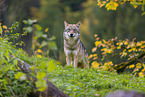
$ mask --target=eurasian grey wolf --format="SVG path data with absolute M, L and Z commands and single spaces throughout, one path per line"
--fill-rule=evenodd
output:
M 63 33 L 64 43 L 64 50 L 66 57 L 66 61 L 67 65 L 73 65 L 74 67 L 89 68 L 88 58 L 88 54 L 85 47 L 81 41 L 80 38 L 80 34 L 79 30 L 80 26 L 80 22 L 79 22 L 76 24 L 69 24 L 65 21 L 64 20 L 65 29 Z

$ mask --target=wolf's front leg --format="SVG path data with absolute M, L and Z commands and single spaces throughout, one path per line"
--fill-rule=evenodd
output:
M 70 60 L 67 56 L 66 58 L 66 61 L 68 66 L 70 66 Z
M 74 60 L 74 67 L 77 68 L 78 61 L 78 57 L 75 57 Z

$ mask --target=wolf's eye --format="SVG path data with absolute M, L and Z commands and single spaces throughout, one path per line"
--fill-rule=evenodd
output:
M 67 31 L 70 31 L 70 29 L 67 29 Z
M 78 30 L 74 29 L 72 30 L 75 32 Z

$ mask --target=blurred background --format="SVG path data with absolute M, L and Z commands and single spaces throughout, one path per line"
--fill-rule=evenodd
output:
M 5 25 L 9 26 L 16 21 L 18 21 L 21 23 L 19 28 L 17 32 L 22 32 L 22 29 L 24 25 L 22 21 L 30 19 L 34 19 L 38 20 L 38 24 L 40 24 L 44 29 L 49 28 L 49 32 L 50 36 L 55 36 L 56 38 L 55 40 L 57 48 L 55 51 L 51 50 L 49 52 L 49 56 L 61 61 L 63 63 L 65 62 L 65 58 L 63 50 L 63 40 L 64 20 L 65 20 L 69 23 L 76 23 L 80 21 L 81 23 L 80 27 L 81 39 L 83 43 L 86 47 L 89 54 L 91 54 L 91 51 L 94 46 L 94 40 L 95 42 L 94 34 L 98 34 L 99 37 L 105 39 L 110 39 L 116 37 L 120 39 L 125 39 L 127 38 L 131 40 L 136 37 L 137 41 L 145 39 L 145 15 L 143 16 L 141 15 L 142 11 L 138 8 L 134 9 L 131 5 L 126 3 L 122 5 L 117 8 L 117 11 L 107 11 L 105 7 L 99 8 L 97 4 L 96 0 L 0 0 L 0 22 Z M 25 44 L 26 45 L 21 47 L 27 52 L 31 52 L 31 45 L 29 44 L 32 38 L 32 33 L 28 33 L 27 36 L 22 37 L 21 40 L 23 40 Z M 54 55 L 54 51 L 55 53 L 55 58 Z

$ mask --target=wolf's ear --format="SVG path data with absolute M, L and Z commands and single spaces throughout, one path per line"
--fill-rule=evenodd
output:
M 66 26 L 67 28 L 68 24 L 65 20 L 64 22 L 65 28 Z
M 80 26 L 80 21 L 76 24 L 77 28 L 81 27 Z

